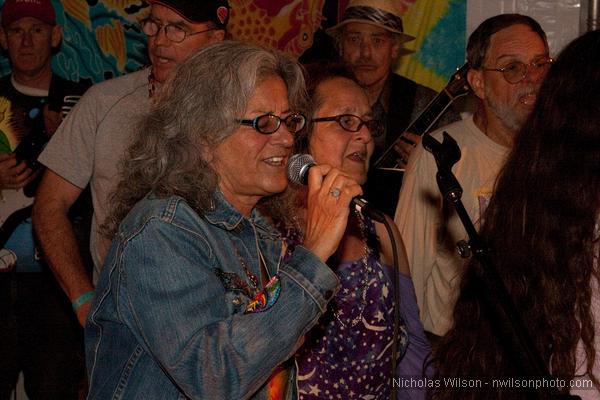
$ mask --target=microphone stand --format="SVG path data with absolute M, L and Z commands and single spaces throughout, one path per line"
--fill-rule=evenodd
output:
M 436 180 L 443 198 L 453 205 L 469 237 L 468 248 L 478 261 L 481 267 L 481 272 L 478 277 L 481 285 L 479 293 L 483 301 L 497 318 L 500 331 L 500 336 L 509 349 L 513 350 L 516 361 L 525 377 L 529 379 L 539 379 L 549 383 L 554 379 L 549 372 L 547 366 L 537 351 L 509 293 L 489 257 L 488 251 L 485 244 L 477 232 L 461 200 L 463 190 L 450 168 L 460 159 L 461 153 L 457 142 L 444 130 L 442 144 L 428 134 L 424 135 L 422 142 L 425 149 L 433 154 L 438 168 Z M 557 387 L 544 387 L 544 393 L 531 393 L 530 398 L 545 398 L 549 397 L 560 399 L 579 399 L 579 396 L 559 393 Z

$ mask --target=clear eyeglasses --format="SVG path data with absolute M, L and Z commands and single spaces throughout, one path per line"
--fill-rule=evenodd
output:
M 290 133 L 296 133 L 302 129 L 306 123 L 306 117 L 299 113 L 292 113 L 283 118 L 273 114 L 264 114 L 251 119 L 245 119 L 237 120 L 238 123 L 252 127 L 261 134 L 271 134 L 277 131 L 283 122 Z
M 373 119 L 369 120 L 364 120 L 356 115 L 350 114 L 343 114 L 335 116 L 315 118 L 311 120 L 312 123 L 325 122 L 329 121 L 333 121 L 337 122 L 340 127 L 347 131 L 352 132 L 357 132 L 361 129 L 363 125 L 366 125 L 369 131 L 372 136 L 380 136 L 383 132 L 383 124 L 378 120 Z
M 149 37 L 155 36 L 159 34 L 160 30 L 164 28 L 167 39 L 174 43 L 178 43 L 182 42 L 189 36 L 195 35 L 218 29 L 214 27 L 203 30 L 196 32 L 189 32 L 185 30 L 182 26 L 171 24 L 162 25 L 157 21 L 149 17 L 141 21 L 142 31 Z
M 554 61 L 552 58 L 544 57 L 545 58 L 538 59 L 528 64 L 523 63 L 518 61 L 512 62 L 501 68 L 483 68 L 483 70 L 501 72 L 505 80 L 510 83 L 515 84 L 521 82 L 528 74 L 532 73 L 537 77 L 545 73 Z

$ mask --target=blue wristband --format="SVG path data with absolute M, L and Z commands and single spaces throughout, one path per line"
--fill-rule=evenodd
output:
M 91 290 L 87 292 L 86 292 L 80 296 L 72 302 L 72 307 L 75 313 L 76 312 L 77 312 L 79 308 L 89 301 L 93 298 L 95 294 L 95 290 Z

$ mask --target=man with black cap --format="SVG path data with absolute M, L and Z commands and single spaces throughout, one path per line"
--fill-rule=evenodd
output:
M 150 101 L 177 65 L 199 49 L 224 39 L 230 9 L 226 0 L 149 0 L 151 7 L 150 17 L 142 21 L 142 29 L 148 37 L 148 49 L 151 67 L 92 87 L 61 126 L 40 157 L 40 161 L 48 168 L 41 182 L 33 212 L 34 226 L 47 259 L 61 285 L 71 301 L 80 323 L 84 324 L 94 292 L 93 282 L 86 272 L 73 237 L 72 227 L 67 218 L 69 208 L 87 184 L 91 185 L 94 213 L 91 235 L 91 247 L 94 264 L 94 277 L 98 274 L 110 243 L 100 232 L 100 227 L 106 216 L 110 194 L 117 182 L 118 164 L 129 142 L 139 117 L 148 110 Z
M 437 94 L 434 90 L 418 84 L 411 80 L 394 73 L 392 69 L 396 61 L 403 51 L 402 45 L 416 38 L 404 33 L 401 15 L 401 3 L 397 0 L 350 0 L 339 23 L 326 31 L 331 36 L 336 40 L 338 50 L 343 61 L 350 66 L 359 81 L 366 90 L 375 118 L 385 122 L 385 130 L 383 134 L 375 138 L 375 151 L 371 159 L 375 161 L 381 156 L 382 152 L 392 145 L 409 125 L 433 98 Z M 376 181 L 377 177 L 371 174 L 368 180 L 365 194 L 368 199 L 385 212 L 392 215 L 395 209 L 400 180 L 394 189 L 386 178 L 385 182 Z M 398 157 L 405 164 L 413 145 L 402 144 Z M 444 118 L 443 124 L 458 119 L 458 114 L 451 113 Z M 410 135 L 413 140 L 419 139 Z

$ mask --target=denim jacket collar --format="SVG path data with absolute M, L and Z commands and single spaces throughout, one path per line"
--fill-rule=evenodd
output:
M 261 236 L 265 236 L 273 238 L 281 235 L 274 229 L 263 215 L 255 208 L 252 211 L 250 218 L 246 218 L 234 207 L 227 201 L 220 189 L 214 191 L 211 203 L 211 209 L 205 212 L 204 216 L 208 222 L 229 231 L 238 229 L 243 220 L 247 219 L 250 223 L 256 227 L 257 231 Z

